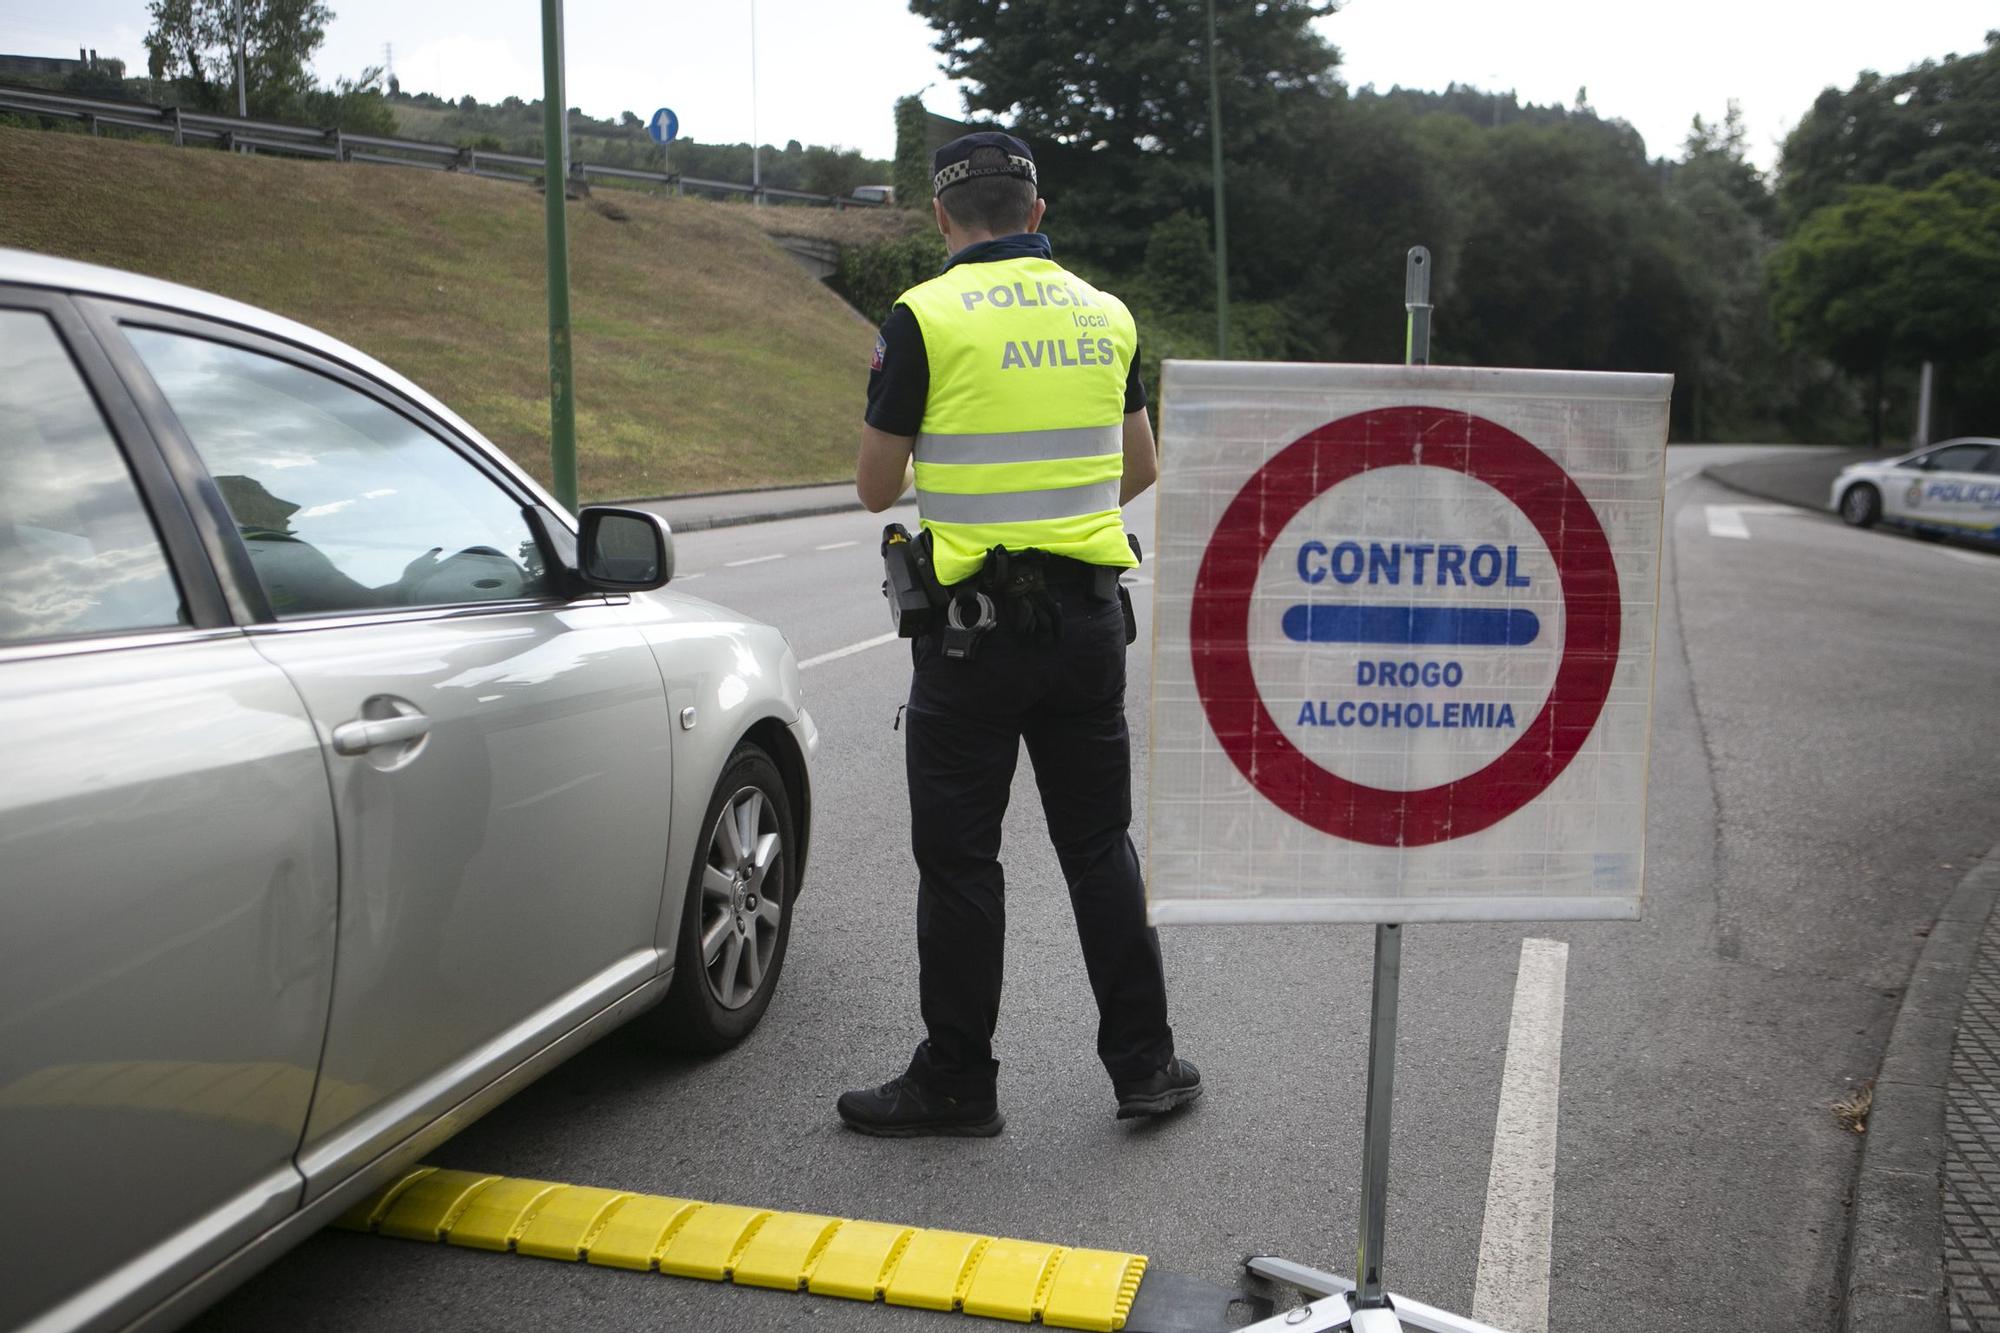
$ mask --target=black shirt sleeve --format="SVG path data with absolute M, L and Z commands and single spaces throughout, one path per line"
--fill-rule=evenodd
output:
M 919 433 L 929 389 L 929 376 L 927 354 L 918 322 L 906 306 L 897 305 L 880 329 L 871 366 L 864 419 L 867 424 L 890 435 L 913 437 Z
M 1145 409 L 1148 405 L 1148 396 L 1140 371 L 1140 359 L 1135 345 L 1134 355 L 1129 371 L 1125 389 L 1124 410 L 1127 415 Z

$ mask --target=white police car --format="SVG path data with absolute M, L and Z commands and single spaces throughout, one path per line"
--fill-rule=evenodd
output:
M 1848 523 L 1862 528 L 1879 521 L 1937 535 L 1954 535 L 1986 541 L 2000 541 L 2000 438 L 1960 437 L 1895 458 L 1856 464 L 1843 469 L 1832 484 L 1831 506 Z

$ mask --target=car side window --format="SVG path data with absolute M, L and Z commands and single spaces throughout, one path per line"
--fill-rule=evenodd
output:
M 0 644 L 79 635 L 166 628 L 191 623 L 163 547 L 133 477 L 91 393 L 48 317 L 37 311 L 0 309 Z
M 1981 473 L 1991 475 L 2000 473 L 2000 447 L 1989 447 L 1978 469 Z
M 518 502 L 449 445 L 376 400 L 331 378 L 271 356 L 185 334 L 132 326 L 124 330 L 222 492 L 275 614 L 282 619 L 352 611 L 451 605 L 549 596 L 555 584 Z
M 1927 471 L 1942 471 L 1965 472 L 1976 470 L 1980 465 L 1990 450 L 1989 446 L 1974 444 L 1952 446 L 1940 449 L 1926 456 L 1924 466 Z

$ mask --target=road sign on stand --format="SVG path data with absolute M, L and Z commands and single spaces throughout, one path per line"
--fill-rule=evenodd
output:
M 657 110 L 647 124 L 647 131 L 650 137 L 655 143 L 663 145 L 669 144 L 677 138 L 678 130 L 678 119 L 675 112 L 668 108 L 662 107 Z
M 1645 786 L 1670 376 L 1573 372 L 1173 361 L 1164 368 L 1148 886 L 1154 922 L 1396 922 L 1637 918 L 1642 886 Z

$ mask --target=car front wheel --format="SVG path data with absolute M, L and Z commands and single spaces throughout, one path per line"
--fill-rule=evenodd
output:
M 787 947 L 794 887 L 794 828 L 788 793 L 774 763 L 763 750 L 746 742 L 731 757 L 707 807 L 684 904 L 672 986 L 656 1017 L 656 1031 L 669 1044 L 687 1051 L 718 1052 L 736 1044 L 755 1028 L 775 991 Z
M 1857 483 L 1841 496 L 1840 515 L 1847 524 L 1861 528 L 1871 527 L 1881 516 L 1881 497 L 1876 487 L 1867 483 Z

